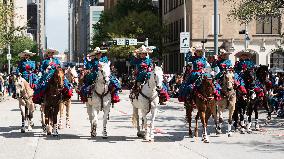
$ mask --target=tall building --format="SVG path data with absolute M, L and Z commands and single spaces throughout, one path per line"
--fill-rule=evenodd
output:
M 97 23 L 100 19 L 100 17 L 102 13 L 104 10 L 104 6 L 97 6 L 98 4 L 95 6 L 90 6 L 90 13 L 89 28 L 90 32 L 89 30 L 89 39 L 88 41 L 90 45 L 91 43 L 91 42 L 94 32 L 93 25 Z
M 42 55 L 43 50 L 45 50 L 47 46 L 46 29 L 46 4 L 45 0 L 28 0 L 26 1 L 27 9 L 27 17 L 28 23 L 27 28 L 27 32 L 33 35 L 34 40 L 37 42 L 38 46 L 38 53 L 39 53 L 41 57 L 43 57 L 43 53 Z
M 89 43 L 89 20 L 90 0 L 69 0 L 69 45 L 69 54 L 68 61 L 73 61 L 78 62 L 82 61 L 82 60 L 84 56 L 88 51 Z
M 253 21 L 248 24 L 248 31 L 250 39 L 248 45 L 249 50 L 254 53 L 254 60 L 256 64 L 270 65 L 270 67 L 279 67 L 284 68 L 284 55 L 276 53 L 272 50 L 274 50 L 281 46 L 281 34 L 284 30 L 283 23 L 284 25 L 284 16 L 280 18 L 267 17 L 267 21 Z M 163 22 L 166 26 L 168 33 L 166 37 L 162 40 L 167 51 L 163 53 L 164 65 L 165 72 L 169 73 L 182 72 L 184 64 L 184 54 L 179 53 L 179 40 L 180 32 L 185 31 L 184 24 L 184 7 L 183 0 L 161 0 L 162 6 L 161 10 Z M 207 51 L 206 56 L 212 55 L 214 48 L 214 0 L 186 0 L 186 31 L 190 33 L 190 46 L 202 45 L 201 41 L 208 41 L 203 45 Z M 225 3 L 218 3 L 219 13 L 218 17 L 219 21 L 219 39 L 218 46 L 232 53 L 229 58 L 233 61 L 237 60 L 234 55 L 238 52 L 245 49 L 245 40 L 244 35 L 240 35 L 238 32 L 246 27 L 235 21 L 231 22 L 227 16 L 231 8 L 232 4 L 229 2 Z
M 14 0 L 14 7 L 15 11 L 14 24 L 15 27 L 26 27 L 27 25 L 27 0 Z M 25 29 L 20 33 L 25 36 L 27 35 L 27 30 Z

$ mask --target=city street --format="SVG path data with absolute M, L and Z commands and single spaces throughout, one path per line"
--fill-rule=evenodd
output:
M 20 133 L 21 118 L 16 99 L 9 98 L 5 101 L 0 103 L 0 159 L 51 159 L 59 158 L 78 159 L 96 159 L 124 159 L 128 158 L 143 159 L 170 159 L 174 158 L 178 159 L 203 158 L 217 159 L 238 158 L 276 159 L 283 158 L 284 150 L 284 120 L 273 117 L 272 121 L 266 125 L 264 123 L 265 114 L 261 113 L 260 117 L 261 121 L 261 131 L 250 134 L 233 133 L 233 137 L 228 138 L 225 133 L 217 136 L 212 125 L 212 118 L 208 132 L 210 132 L 210 143 L 206 144 L 201 141 L 201 137 L 193 138 L 188 138 L 188 127 L 184 120 L 185 112 L 182 104 L 175 99 L 171 99 L 167 106 L 160 106 L 159 112 L 155 122 L 156 127 L 155 142 L 145 142 L 136 136 L 136 129 L 132 127 L 131 120 L 132 107 L 128 98 L 128 91 L 124 91 L 120 94 L 121 98 L 121 102 L 115 105 L 110 114 L 110 119 L 107 127 L 109 138 L 103 140 L 101 136 L 102 128 L 102 114 L 101 112 L 98 130 L 98 135 L 95 139 L 90 137 L 90 126 L 85 105 L 75 100 L 72 101 L 71 125 L 70 129 L 65 128 L 59 131 L 60 135 L 57 137 L 43 135 L 40 125 L 40 112 L 38 107 L 35 113 L 35 127 L 32 132 Z M 201 135 L 201 128 L 198 134 Z M 223 132 L 225 132 L 225 126 Z

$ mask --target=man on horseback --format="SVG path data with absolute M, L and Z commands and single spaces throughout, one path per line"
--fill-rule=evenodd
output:
M 231 68 L 232 67 L 232 63 L 230 59 L 229 60 L 229 55 L 232 54 L 225 51 L 227 50 L 221 49 L 219 52 L 218 59 L 213 63 L 213 67 L 218 67 L 220 71 L 216 76 L 215 78 L 218 79 L 220 79 L 222 75 L 224 72 L 225 71 Z
M 37 75 L 34 73 L 36 65 L 35 61 L 30 60 L 30 57 L 35 55 L 36 54 L 29 51 L 30 50 L 26 50 L 17 55 L 21 57 L 21 61 L 18 64 L 18 66 L 16 72 L 19 76 L 20 75 L 30 84 L 31 88 L 33 88 L 34 90 L 37 80 Z
M 36 104 L 40 104 L 43 103 L 43 96 L 44 94 L 50 79 L 52 78 L 57 68 L 62 66 L 62 64 L 58 58 L 54 57 L 55 54 L 58 54 L 58 51 L 54 49 L 49 49 L 44 53 L 46 54 L 46 58 L 45 59 L 42 63 L 41 69 L 40 70 L 42 74 L 41 78 L 39 80 L 37 85 L 36 86 L 33 99 Z M 72 88 L 68 80 L 65 77 L 64 82 L 64 87 L 62 91 L 63 94 L 69 97 L 73 96 L 72 95 Z
M 100 65 L 100 63 L 108 63 L 109 61 L 106 55 L 102 55 L 105 53 L 107 53 L 107 49 L 101 49 L 98 47 L 96 47 L 94 51 L 89 54 L 90 59 L 85 59 L 85 69 L 90 71 L 91 72 L 84 76 L 84 83 L 81 89 L 81 94 L 80 92 L 81 100 L 85 102 L 86 102 L 88 97 L 92 96 L 91 95 L 91 87 L 93 83 L 94 85 L 95 80 L 96 80 Z M 121 88 L 120 84 L 116 77 L 113 75 L 111 75 L 110 80 L 109 88 L 111 89 L 112 99 L 112 103 L 116 103 L 120 101 L 118 94 L 118 92 Z
M 134 76 L 136 76 L 135 83 L 132 89 L 132 90 L 135 94 L 139 92 L 141 84 L 142 84 L 147 81 L 150 77 L 152 71 L 153 65 L 152 60 L 149 56 L 148 54 L 153 52 L 153 50 L 142 45 L 139 49 L 134 50 L 133 54 L 134 56 L 132 57 L 130 62 L 133 67 L 134 65 L 135 70 L 134 72 Z
M 194 51 L 194 56 L 190 55 L 192 53 L 191 51 L 187 54 L 186 59 L 187 62 L 192 63 L 192 70 L 184 81 L 181 87 L 180 86 L 179 100 L 180 102 L 184 102 L 190 93 L 191 94 L 193 91 L 193 87 L 198 86 L 200 85 L 201 81 L 202 80 L 199 80 L 200 77 L 204 72 L 203 68 L 207 67 L 208 62 L 207 61 L 205 57 L 203 56 L 204 52 L 204 50 L 200 47 L 196 47 Z

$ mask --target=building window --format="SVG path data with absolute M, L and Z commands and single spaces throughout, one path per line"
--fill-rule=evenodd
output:
M 281 52 L 276 52 L 271 54 L 270 57 L 270 64 L 271 68 L 278 68 L 283 69 L 284 67 L 284 52 L 279 51 Z
M 93 13 L 92 20 L 92 21 L 96 23 L 97 22 L 100 20 L 101 12 L 102 11 L 93 11 L 92 15 Z
M 278 17 L 266 17 L 256 21 L 256 34 L 280 34 L 280 18 Z

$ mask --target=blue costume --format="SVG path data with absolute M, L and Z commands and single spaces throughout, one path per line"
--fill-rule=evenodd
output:
M 201 56 L 192 56 L 188 54 L 187 53 L 186 60 L 187 62 L 191 62 L 193 66 L 193 69 L 185 81 L 184 80 L 179 90 L 179 101 L 181 102 L 185 101 L 186 97 L 192 92 L 194 87 L 197 86 L 199 86 L 201 83 L 201 79 L 199 80 L 200 75 L 202 75 L 203 71 L 203 70 L 207 65 L 207 61 L 205 57 Z
M 57 67 L 61 67 L 62 63 L 60 62 L 58 58 L 54 58 L 54 57 L 52 58 L 46 58 L 42 63 L 42 65 L 40 69 L 42 76 L 39 80 L 38 82 L 35 90 L 33 99 L 36 104 L 41 104 L 43 101 L 43 96 L 47 87 L 47 85 L 49 81 L 53 76 L 55 72 Z M 71 85 L 67 79 L 65 77 L 64 82 L 64 87 L 63 91 L 67 93 L 67 95 L 71 97 L 72 95 L 72 89 Z M 48 68 L 48 72 L 47 70 Z
M 38 78 L 36 74 L 34 73 L 35 69 L 35 61 L 33 61 L 26 59 L 21 60 L 18 64 L 18 66 L 16 72 L 17 74 L 21 73 L 21 76 L 30 84 L 31 88 L 35 88 L 35 86 L 37 82 Z
M 83 101 L 86 100 L 87 97 L 90 96 L 91 91 L 89 86 L 93 84 L 95 81 L 97 77 L 99 64 L 100 62 L 107 63 L 109 62 L 107 56 L 102 56 L 100 59 L 96 58 L 89 61 L 87 60 L 85 60 L 84 64 L 86 69 L 91 71 L 91 73 L 87 74 L 84 79 L 84 84 L 81 89 L 81 97 Z M 121 86 L 119 82 L 116 77 L 112 74 L 110 76 L 110 81 L 109 88 L 112 92 L 112 102 L 115 103 L 119 102 L 120 100 L 118 94 L 118 92 L 121 88 Z
M 225 67 L 227 69 L 231 67 L 232 67 L 232 63 L 231 60 L 227 59 L 220 59 L 216 61 L 213 65 L 213 67 L 218 67 L 220 71 L 216 76 L 216 79 L 219 79 L 224 71 Z
M 246 60 L 241 59 L 241 60 L 236 62 L 235 66 L 234 70 L 235 68 L 235 79 L 238 83 L 239 85 L 247 87 L 246 88 L 247 90 L 249 88 L 247 88 L 248 86 L 245 86 L 244 73 L 243 71 L 244 69 L 251 70 L 255 65 L 253 61 L 249 59 L 244 59 Z
M 140 58 L 132 57 L 130 63 L 134 66 L 136 70 L 135 69 L 136 82 L 143 82 L 148 79 L 149 79 L 152 71 L 152 65 L 153 67 L 152 61 L 151 59 L 146 57 L 142 59 L 143 58 Z

